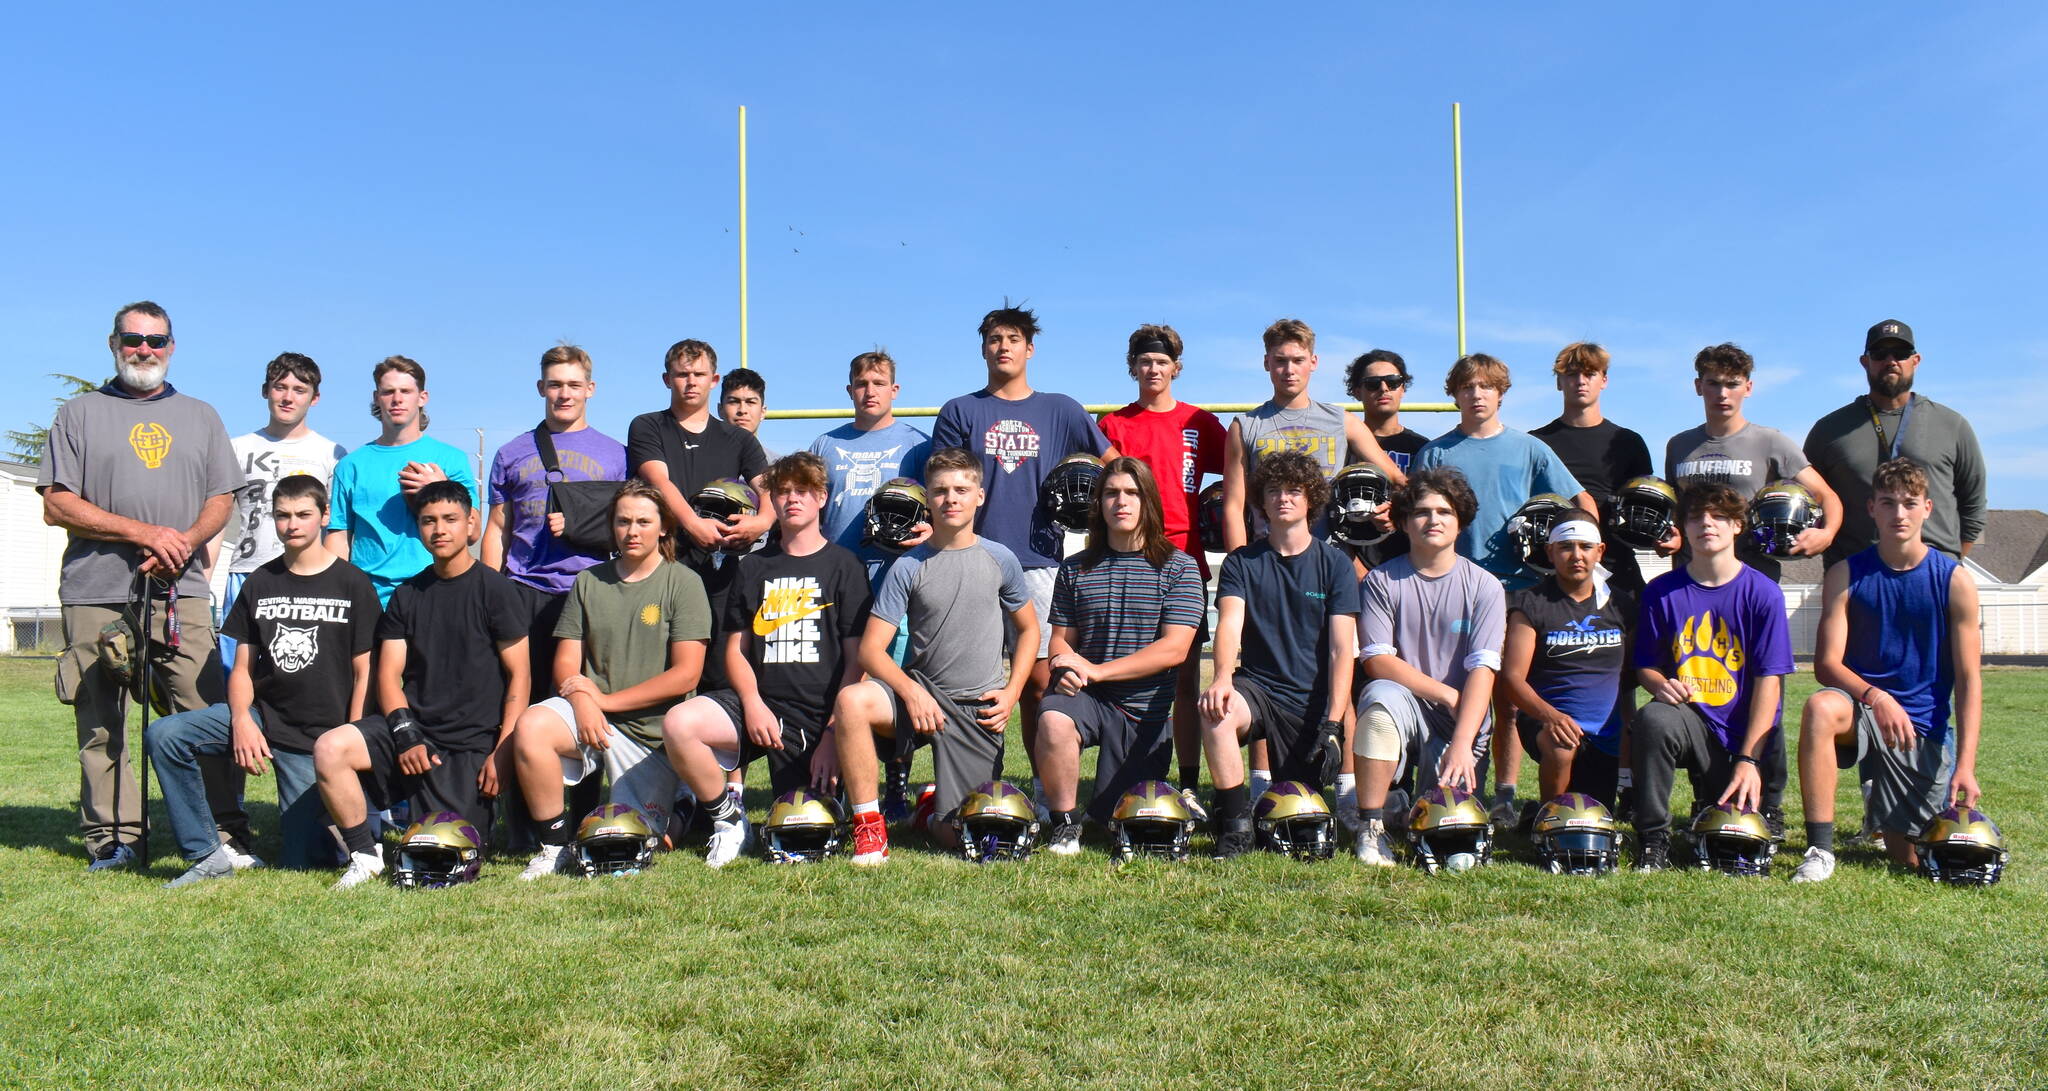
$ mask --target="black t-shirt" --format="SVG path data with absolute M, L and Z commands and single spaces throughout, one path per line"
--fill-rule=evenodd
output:
M 1593 427 L 1570 427 L 1559 418 L 1530 432 L 1549 446 L 1596 502 L 1602 522 L 1603 540 L 1607 546 L 1603 564 L 1613 573 L 1615 586 L 1638 591 L 1645 585 L 1633 549 L 1609 535 L 1604 527 L 1617 491 L 1633 477 L 1654 475 L 1655 469 L 1643 437 L 1606 419 Z
M 870 609 L 870 593 L 865 567 L 851 551 L 830 542 L 820 552 L 805 556 L 790 556 L 776 544 L 740 558 L 720 631 L 746 633 L 746 647 L 762 700 L 783 720 L 815 729 L 826 721 L 845 665 L 842 641 L 860 636 Z
M 768 461 L 758 440 L 752 433 L 715 418 L 708 419 L 703 433 L 685 432 L 667 408 L 635 417 L 629 426 L 627 446 L 629 470 L 636 474 L 644 463 L 663 462 L 669 478 L 687 502 L 705 483 L 722 478 L 738 478 L 750 481 L 765 471 Z M 678 558 L 710 583 L 710 571 L 715 568 L 713 553 L 689 544 Z
M 1518 614 L 1535 629 L 1536 641 L 1527 679 L 1532 689 L 1549 704 L 1575 719 L 1605 753 L 1618 753 L 1621 725 L 1618 698 L 1625 685 L 1633 685 L 1622 676 L 1629 662 L 1630 644 L 1637 618 L 1637 598 L 1625 590 L 1611 587 L 1606 603 L 1601 603 L 1597 592 L 1582 602 L 1569 599 L 1552 575 L 1534 586 L 1508 594 L 1510 624 Z
M 526 637 L 530 619 L 522 593 L 506 576 L 478 562 L 453 579 L 440 579 L 431 567 L 405 581 L 394 592 L 376 631 L 379 641 L 406 641 L 403 689 L 408 705 L 435 747 L 456 752 L 485 752 L 493 748 L 502 717 L 506 680 L 496 644 Z
M 221 633 L 239 642 L 250 659 L 256 714 L 271 745 L 293 751 L 310 752 L 318 735 L 349 720 L 353 658 L 370 650 L 381 612 L 372 580 L 349 562 L 337 558 L 323 571 L 310 575 L 293 574 L 282 555 L 250 572 L 223 623 Z
M 1394 517 L 1397 527 L 1385 540 L 1362 547 L 1343 546 L 1347 553 L 1355 554 L 1368 569 L 1377 568 L 1393 558 L 1407 554 L 1410 550 L 1410 543 L 1404 531 L 1398 529 L 1398 517 Z M 1395 465 L 1405 474 L 1410 471 L 1414 455 L 1429 441 L 1429 437 L 1412 429 L 1405 429 L 1396 435 L 1376 438 Z

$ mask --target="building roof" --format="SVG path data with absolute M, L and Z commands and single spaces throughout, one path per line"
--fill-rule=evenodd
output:
M 1780 558 L 1780 577 L 1778 582 L 1781 586 L 1794 585 L 1819 585 L 1824 581 L 1825 567 L 1824 558 L 1815 556 L 1791 556 Z
M 8 460 L 0 460 L 0 474 L 26 479 L 33 481 L 38 475 L 40 467 L 36 464 L 31 464 Z
M 2048 564 L 2048 514 L 2037 510 L 1994 509 L 1988 512 L 1984 539 L 1971 550 L 1970 559 L 2005 584 L 2018 583 Z

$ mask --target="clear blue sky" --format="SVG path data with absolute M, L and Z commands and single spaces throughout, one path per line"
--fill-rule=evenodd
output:
M 492 448 L 539 418 L 530 384 L 540 352 L 560 338 L 584 345 L 598 361 L 594 422 L 621 439 L 629 416 L 661 404 L 660 353 L 681 336 L 705 338 L 737 365 L 735 106 L 750 107 L 753 359 L 776 407 L 840 405 L 847 358 L 882 343 L 902 362 L 903 403 L 932 405 L 981 383 L 974 325 L 1006 295 L 1036 305 L 1044 324 L 1032 380 L 1092 402 L 1128 399 L 1121 347 L 1136 322 L 1169 321 L 1189 343 L 1182 395 L 1197 400 L 1260 400 L 1258 332 L 1277 316 L 1301 316 L 1321 332 L 1317 395 L 1337 399 L 1343 362 L 1368 345 L 1406 354 L 1425 399 L 1454 356 L 1448 104 L 1464 102 L 1471 347 L 1512 365 L 1509 423 L 1530 428 L 1556 414 L 1547 363 L 1566 340 L 1596 338 L 1616 353 L 1608 413 L 1652 442 L 1700 420 L 1689 360 L 1702 344 L 1735 339 L 1760 361 L 1751 418 L 1795 434 L 1859 391 L 1862 330 L 1884 316 L 1911 322 L 1925 357 L 1918 388 L 1970 417 L 1990 455 L 1995 507 L 2048 507 L 2047 342 L 2040 315 L 2048 111 L 2037 60 L 2048 51 L 2048 11 L 2033 5 L 1339 5 L 1323 10 L 1188 4 L 1127 14 L 1117 5 L 333 5 L 205 5 L 202 16 L 99 3 L 17 9 L 0 48 L 7 94 L 0 309 L 13 340 L 11 428 L 48 416 L 45 371 L 108 372 L 103 336 L 116 305 L 148 296 L 171 309 L 180 339 L 173 381 L 219 405 L 233 432 L 261 424 L 260 366 L 286 348 L 314 355 L 330 377 L 313 424 L 351 447 L 371 437 L 367 368 L 387 353 L 409 354 L 429 368 L 434 433 L 470 449 L 481 426 Z M 763 436 L 780 451 L 804 445 L 819 427 L 776 423 Z

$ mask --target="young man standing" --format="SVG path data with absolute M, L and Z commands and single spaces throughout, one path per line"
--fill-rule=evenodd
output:
M 765 415 L 765 378 L 753 369 L 742 367 L 726 373 L 721 383 L 719 409 L 719 416 L 727 423 L 757 436 Z M 775 456 L 764 449 L 764 457 L 772 462 Z
M 877 736 L 904 755 L 925 742 L 933 746 L 936 777 L 931 831 L 947 847 L 958 847 L 948 819 L 973 788 L 1002 774 L 1004 729 L 1035 663 L 1039 623 L 1023 569 L 1007 546 L 975 534 L 974 521 L 983 501 L 982 456 L 960 448 L 940 447 L 928 459 L 926 485 L 934 531 L 929 541 L 909 551 L 888 570 L 869 615 L 859 648 L 860 664 L 870 677 L 840 689 L 834 711 L 834 736 L 842 783 L 853 813 L 854 864 L 868 866 L 887 863 L 888 837 L 877 799 Z M 888 654 L 901 618 L 906 618 L 912 639 L 908 667 L 899 667 Z M 1003 646 L 1010 644 L 1007 680 L 1004 675 Z M 1014 636 L 1005 637 L 1005 617 Z
M 1200 776 L 1201 724 L 1198 707 L 1201 651 L 1206 639 L 1206 581 L 1210 571 L 1194 516 L 1204 477 L 1223 473 L 1227 434 L 1219 419 L 1206 409 L 1176 400 L 1171 386 L 1182 370 L 1183 339 L 1171 326 L 1146 324 L 1130 334 L 1126 358 L 1127 368 L 1138 387 L 1138 399 L 1100 419 L 1101 429 L 1118 452 L 1144 462 L 1156 483 L 1165 539 L 1193 559 L 1203 584 L 1204 607 L 1198 630 L 1179 669 L 1172 701 L 1173 738 L 1183 797 L 1199 811 L 1195 792 Z
M 1835 870 L 1833 817 L 1838 769 L 1856 765 L 1867 785 L 1866 805 L 1893 861 L 1906 868 L 1918 864 L 1913 841 L 1951 800 L 1974 808 L 1980 794 L 1975 767 L 1981 728 L 1981 681 L 1978 594 L 1974 581 L 1953 556 L 1927 546 L 1921 531 L 1935 511 L 1926 470 L 1908 457 L 1882 462 L 1873 475 L 1867 514 L 1879 533 L 1877 544 L 1827 569 L 1815 656 L 1816 678 L 1827 687 L 1806 700 L 1800 738 L 1801 791 L 1809 847 L 1792 881 L 1824 882 Z
M 216 614 L 224 621 L 249 575 L 284 552 L 270 518 L 270 505 L 275 485 L 290 475 L 307 475 L 322 484 L 322 513 L 328 506 L 324 496 L 336 466 L 346 453 L 345 448 L 312 430 L 306 421 L 310 408 L 318 403 L 321 372 L 316 362 L 300 353 L 284 352 L 268 363 L 261 392 L 269 410 L 266 426 L 233 439 L 233 447 L 248 483 L 236 493 L 235 523 L 240 531 L 227 567 L 225 590 Z M 233 670 L 238 642 L 223 633 L 219 642 L 224 669 Z M 226 543 L 226 534 L 215 545 Z
M 1654 699 L 1636 712 L 1631 731 L 1640 870 L 1660 870 L 1668 861 L 1671 793 L 1678 768 L 1690 772 L 1700 805 L 1711 801 L 1754 810 L 1764 795 L 1759 758 L 1779 722 L 1784 677 L 1794 670 L 1784 597 L 1776 583 L 1736 558 L 1736 543 L 1746 519 L 1747 499 L 1724 484 L 1694 484 L 1681 493 L 1681 516 L 1689 562 L 1650 581 L 1646 589 L 1633 656 L 1640 683 Z
M 1204 582 L 1193 558 L 1173 545 L 1165 531 L 1158 486 L 1145 462 L 1125 454 L 1107 463 L 1090 517 L 1088 549 L 1061 564 L 1050 614 L 1053 686 L 1043 705 L 1036 742 L 1036 766 L 1042 771 L 1052 822 L 1046 850 L 1062 856 L 1079 852 L 1080 816 L 1076 809 L 1081 750 L 1100 747 L 1089 816 L 1106 824 L 1124 793 L 1139 782 L 1166 777 L 1171 749 L 1171 708 L 1176 676 L 1188 658 L 1206 611 Z
M 397 587 L 429 565 L 432 559 L 418 534 L 410 503 L 424 486 L 436 480 L 451 480 L 474 494 L 476 483 L 467 455 L 450 444 L 425 436 L 427 394 L 425 369 L 404 356 L 391 356 L 373 368 L 373 413 L 383 425 L 379 439 L 347 454 L 334 468 L 326 548 L 368 574 L 386 604 Z
M 748 827 L 738 802 L 720 791 L 730 772 L 756 757 L 767 757 L 775 795 L 810 784 L 829 796 L 840 778 L 828 720 L 841 689 L 860 681 L 859 642 L 870 604 L 865 570 L 851 552 L 825 539 L 819 522 L 828 487 L 824 463 L 804 451 L 776 461 L 766 473 L 767 489 L 776 514 L 780 541 L 741 559 L 722 630 L 729 688 L 700 694 L 669 711 L 663 727 L 667 756 L 677 775 L 701 799 L 715 799 L 706 864 L 718 868 L 735 859 L 747 843 Z
M 1596 503 L 1596 526 L 1602 527 L 1614 496 L 1628 480 L 1655 472 L 1644 438 L 1604 417 L 1600 401 L 1607 386 L 1611 356 L 1601 345 L 1579 341 L 1564 347 L 1557 355 L 1552 370 L 1564 404 L 1560 416 L 1530 433 L 1549 446 Z M 1645 583 L 1632 548 L 1605 535 L 1603 528 L 1604 565 L 1612 575 L 1613 587 L 1638 593 Z M 1677 545 L 1675 531 L 1671 543 Z
M 1405 474 L 1411 471 L 1414 458 L 1430 437 L 1403 424 L 1399 415 L 1406 391 L 1413 381 L 1402 356 L 1390 350 L 1373 349 L 1356 357 L 1347 368 L 1344 385 L 1352 398 L 1362 403 L 1364 424 L 1396 467 Z M 1409 541 L 1397 523 L 1385 539 L 1358 549 L 1349 549 L 1362 574 L 1409 550 Z
M 1028 751 L 1034 735 L 1041 701 L 1048 684 L 1049 626 L 1043 626 L 1062 549 L 1062 533 L 1041 508 L 1040 493 L 1045 478 L 1060 460 L 1079 451 L 1107 460 L 1117 453 L 1094 420 L 1071 396 L 1032 390 L 1026 373 L 1040 325 L 1029 309 L 1006 306 L 987 313 L 979 328 L 988 381 L 982 390 L 950 399 L 941 409 L 933 433 L 935 447 L 959 447 L 979 454 L 986 499 L 977 526 L 978 534 L 1007 548 L 1024 570 L 1037 623 L 1035 656 L 1022 695 L 1021 726 Z
M 1361 694 L 1352 750 L 1361 763 L 1358 805 L 1361 822 L 1354 851 L 1358 860 L 1378 867 L 1395 864 L 1386 832 L 1388 820 L 1400 821 L 1406 800 L 1387 805 L 1391 787 L 1412 777 L 1415 791 L 1436 784 L 1476 791 L 1484 779 L 1494 680 L 1501 665 L 1505 604 L 1500 581 L 1457 551 L 1461 530 L 1478 510 L 1478 500 L 1460 472 L 1449 467 L 1418 469 L 1393 499 L 1397 517 L 1411 544 L 1410 551 L 1367 573 L 1361 593 L 1362 671 L 1371 679 Z
M 1249 486 L 1260 500 L 1267 527 L 1265 540 L 1230 553 L 1218 577 L 1218 629 L 1214 645 L 1214 682 L 1201 696 L 1205 749 L 1216 793 L 1213 814 L 1218 859 L 1251 850 L 1253 800 L 1239 746 L 1262 738 L 1270 745 L 1274 779 L 1304 781 L 1320 789 L 1338 774 L 1351 709 L 1352 679 L 1357 649 L 1358 582 L 1344 553 L 1310 534 L 1310 521 L 1328 500 L 1328 486 L 1319 463 L 1302 451 L 1281 451 L 1262 458 Z
M 847 391 L 853 403 L 853 421 L 822 434 L 810 445 L 809 452 L 822 460 L 828 476 L 828 496 L 820 528 L 827 539 L 855 553 L 865 565 L 873 585 L 895 555 L 864 543 L 865 511 L 869 499 L 886 482 L 899 476 L 922 480 L 932 441 L 925 432 L 893 416 L 893 403 L 899 392 L 895 362 L 885 351 L 877 350 L 859 354 L 850 361 Z
M 145 746 L 157 770 L 165 804 L 180 851 L 192 867 L 167 885 L 181 886 L 230 875 L 235 870 L 231 851 L 218 840 L 215 821 L 208 809 L 200 758 L 230 754 L 244 772 L 261 777 L 274 763 L 283 847 L 282 865 L 288 868 L 324 867 L 332 858 L 332 842 L 325 837 L 326 814 L 315 787 L 314 749 L 318 737 L 336 724 L 362 718 L 369 684 L 371 640 L 381 612 L 369 577 L 325 548 L 321 540 L 328 513 L 327 487 L 312 474 L 295 474 L 281 480 L 261 504 L 282 552 L 247 575 L 222 631 L 249 644 L 230 674 L 227 702 L 157 720 L 146 730 Z
M 460 813 L 479 830 L 490 828 L 490 799 L 499 792 L 498 763 L 528 702 L 527 618 L 521 596 L 504 576 L 475 561 L 468 548 L 480 529 L 468 487 L 447 479 L 424 483 L 412 499 L 419 537 L 432 563 L 396 588 L 378 625 L 375 682 L 381 715 L 369 716 L 322 733 L 312 747 L 320 794 L 350 856 L 348 868 L 333 888 L 348 889 L 381 874 L 385 865 L 369 825 L 368 800 L 385 808 L 406 800 L 415 820 L 446 810 Z

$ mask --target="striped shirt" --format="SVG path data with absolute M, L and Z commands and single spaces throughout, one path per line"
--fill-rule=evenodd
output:
M 1163 626 L 1180 625 L 1199 629 L 1206 613 L 1205 586 L 1192 557 L 1176 549 L 1162 567 L 1155 569 L 1142 553 L 1108 552 L 1101 561 L 1085 569 L 1078 564 L 1084 555 L 1069 559 L 1060 566 L 1053 590 L 1049 624 L 1074 628 L 1071 646 L 1076 653 L 1097 664 L 1137 653 L 1161 638 Z M 1170 713 L 1177 664 L 1146 678 L 1100 683 L 1090 687 L 1094 695 L 1117 706 L 1127 717 L 1140 722 L 1156 721 Z

